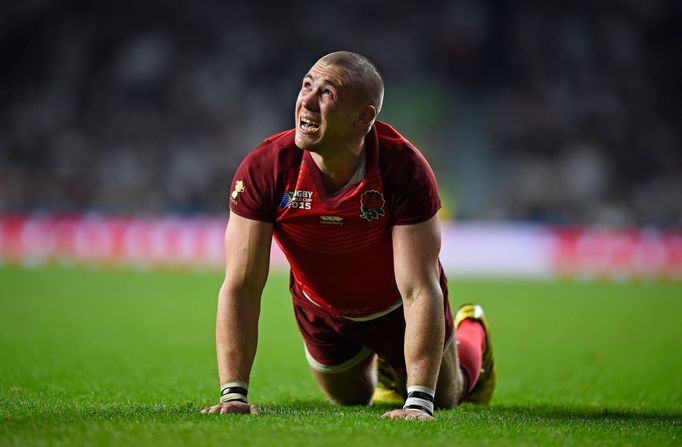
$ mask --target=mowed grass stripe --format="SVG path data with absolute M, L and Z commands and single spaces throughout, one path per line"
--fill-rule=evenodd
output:
M 202 406 L 216 400 L 218 391 L 213 335 L 216 295 L 222 278 L 214 274 L 115 271 L 50 268 L 30 270 L 6 268 L 0 271 L 0 445 L 81 445 L 86 444 L 223 445 L 227 442 L 251 445 L 347 445 L 351 442 L 376 445 L 418 442 L 430 445 L 467 445 L 533 444 L 542 445 L 679 445 L 682 409 L 682 327 L 682 288 L 679 284 L 488 281 L 451 281 L 452 308 L 468 300 L 482 303 L 490 318 L 500 381 L 491 408 L 464 407 L 453 411 L 438 411 L 436 422 L 428 424 L 380 420 L 379 415 L 387 408 L 338 408 L 326 404 L 307 367 L 293 317 L 285 275 L 274 275 L 266 287 L 262 309 L 259 348 L 251 380 L 250 398 L 263 409 L 260 417 L 207 417 L 196 412 Z

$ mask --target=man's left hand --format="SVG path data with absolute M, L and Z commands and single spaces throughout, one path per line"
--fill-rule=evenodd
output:
M 407 419 L 411 420 L 415 419 L 424 420 L 432 420 L 435 418 L 420 410 L 410 409 L 397 409 L 385 413 L 382 417 L 389 419 Z

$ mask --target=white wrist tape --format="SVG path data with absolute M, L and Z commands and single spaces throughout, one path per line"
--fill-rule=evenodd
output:
M 433 415 L 435 390 L 431 388 L 417 385 L 408 386 L 408 396 L 402 409 L 412 409 L 419 410 L 431 416 Z
M 220 399 L 220 403 L 228 402 L 233 401 L 238 401 L 247 402 L 248 389 L 248 385 L 246 382 L 236 381 L 232 381 L 221 385 Z

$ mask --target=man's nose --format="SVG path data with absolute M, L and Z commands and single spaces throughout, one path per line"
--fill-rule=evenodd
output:
M 315 111 L 318 110 L 319 106 L 317 99 L 317 95 L 315 90 L 311 90 L 302 94 L 302 104 L 306 109 Z

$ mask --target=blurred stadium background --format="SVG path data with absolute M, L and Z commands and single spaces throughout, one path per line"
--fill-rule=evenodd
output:
M 682 7 L 676 1 L 604 0 L 585 2 L 470 0 L 434 2 L 357 1 L 333 2 L 228 2 L 201 0 L 191 2 L 28 0 L 0 4 L 0 261 L 34 264 L 49 262 L 158 265 L 222 268 L 222 233 L 227 216 L 226 199 L 233 172 L 244 155 L 268 135 L 292 127 L 293 105 L 301 77 L 318 56 L 344 48 L 367 55 L 381 70 L 388 86 L 383 116 L 421 149 L 436 171 L 444 204 L 444 262 L 451 275 L 546 276 L 682 278 L 682 69 L 679 53 L 682 36 Z M 280 255 L 274 255 L 275 265 L 285 265 Z

